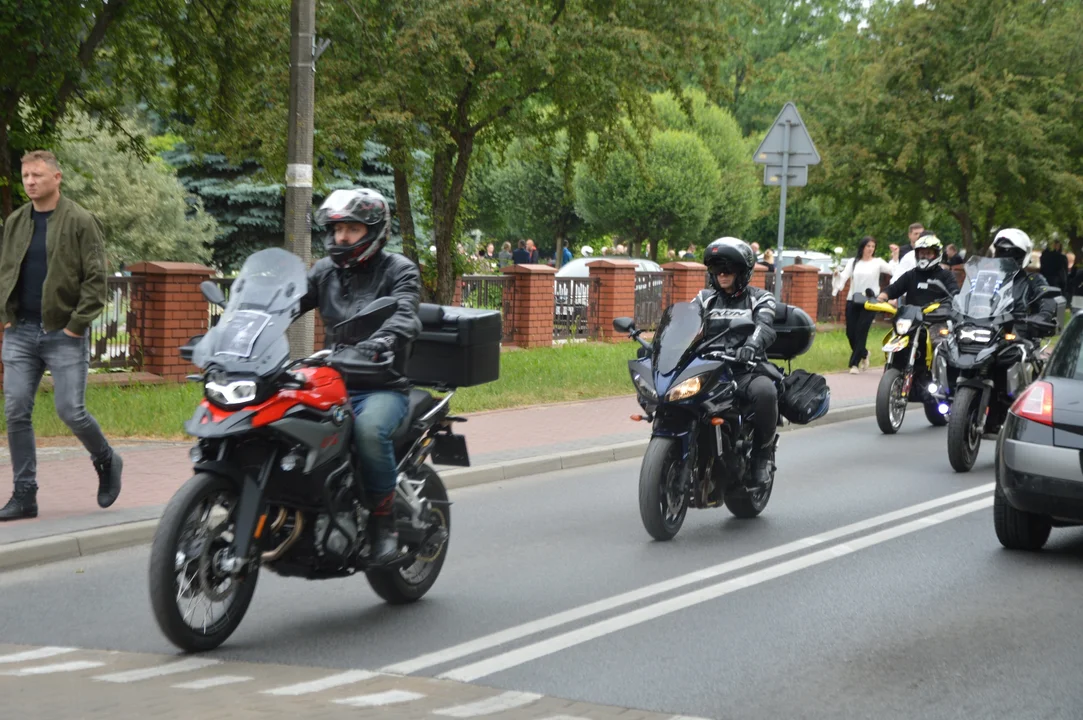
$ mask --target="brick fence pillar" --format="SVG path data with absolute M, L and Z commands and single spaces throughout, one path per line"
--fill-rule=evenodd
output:
M 699 262 L 679 261 L 665 264 L 662 268 L 664 273 L 663 286 L 663 309 L 667 308 L 676 303 L 692 301 L 706 286 L 706 267 Z
M 510 301 L 506 303 L 505 310 L 506 321 L 511 327 L 509 343 L 522 347 L 551 346 L 553 341 L 555 299 L 554 276 L 556 272 L 553 268 L 542 265 L 521 264 L 507 266 L 501 270 L 512 278 Z
M 762 289 L 766 289 L 766 278 L 768 273 L 767 268 L 761 265 L 757 264 L 754 267 L 752 276 L 748 284 Z
M 635 284 L 636 264 L 628 261 L 602 259 L 587 263 L 588 271 L 591 281 L 589 303 L 588 332 L 594 338 L 606 341 L 627 340 L 625 333 L 619 333 L 612 327 L 613 320 L 618 317 L 635 317 Z M 592 296 L 597 291 L 597 297 Z
M 818 281 L 819 271 L 815 266 L 793 264 L 782 269 L 784 277 L 793 277 L 789 284 L 789 293 L 785 303 L 799 307 L 805 311 L 815 323 L 817 318 L 818 302 Z M 788 284 L 784 281 L 784 286 Z
M 313 310 L 314 320 L 314 351 L 318 351 L 324 349 L 325 333 L 325 328 L 322 319 L 322 317 L 318 310 Z
M 193 371 L 193 366 L 180 357 L 178 350 L 191 336 L 206 333 L 209 323 L 209 307 L 199 288 L 199 284 L 214 274 L 213 269 L 194 263 L 168 262 L 140 262 L 127 268 L 133 276 L 142 276 L 144 281 L 141 297 L 133 298 L 133 309 L 142 318 L 143 332 L 143 371 L 172 380 L 180 380 Z

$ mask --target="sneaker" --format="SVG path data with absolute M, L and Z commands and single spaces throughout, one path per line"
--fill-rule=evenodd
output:
M 17 487 L 6 505 L 0 509 L 0 521 L 4 521 L 33 518 L 37 517 L 38 511 L 36 500 L 36 488 Z
M 97 499 L 100 508 L 108 508 L 115 502 L 121 491 L 121 477 L 123 466 L 123 461 L 115 451 L 110 450 L 110 456 L 105 461 L 92 461 L 99 478 L 99 485 Z
M 851 366 L 849 369 L 849 374 L 858 374 L 859 372 L 858 367 L 856 366 Z
M 870 366 L 869 360 L 866 356 L 866 358 L 862 359 L 860 365 L 860 369 L 862 372 L 868 370 Z

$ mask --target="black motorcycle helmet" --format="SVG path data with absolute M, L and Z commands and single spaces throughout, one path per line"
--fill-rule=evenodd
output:
M 721 272 L 732 272 L 736 276 L 733 290 L 735 294 L 744 291 L 751 279 L 756 262 L 755 254 L 750 246 L 742 240 L 732 237 L 722 237 L 708 244 L 704 251 L 704 263 L 707 267 L 711 287 L 718 292 L 724 292 L 717 279 L 717 275 Z
M 329 195 L 316 213 L 316 223 L 328 229 L 324 241 L 328 256 L 340 267 L 353 267 L 365 262 L 378 253 L 386 243 L 390 228 L 390 211 L 388 202 L 380 192 L 365 188 L 336 190 Z M 347 245 L 335 244 L 334 226 L 339 223 L 361 223 L 368 227 L 367 234 L 357 242 Z

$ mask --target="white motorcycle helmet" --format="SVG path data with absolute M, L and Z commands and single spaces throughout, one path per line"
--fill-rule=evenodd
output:
M 1025 232 L 1016 228 L 1006 228 L 998 232 L 994 239 L 993 244 L 994 257 L 1009 257 L 1016 260 L 1021 268 L 1025 268 L 1029 264 L 1033 247 L 1033 242 Z
M 593 248 L 590 246 L 583 246 L 581 249 L 581 255 L 584 257 L 589 257 L 593 256 Z
M 920 237 L 913 245 L 913 252 L 915 253 L 916 267 L 922 270 L 926 270 L 937 267 L 943 260 L 943 247 L 942 242 L 934 235 L 931 234 Z M 918 251 L 924 249 L 931 249 L 937 254 L 931 258 L 918 258 Z

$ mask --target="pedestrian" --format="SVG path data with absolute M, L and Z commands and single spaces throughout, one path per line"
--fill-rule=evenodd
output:
M 958 251 L 957 247 L 953 244 L 950 244 L 945 247 L 945 265 L 949 267 L 964 264 L 965 260 Z
M 759 264 L 764 266 L 769 274 L 775 272 L 774 257 L 774 251 L 769 248 L 764 251 L 762 259 Z
M 61 193 L 62 173 L 54 153 L 38 150 L 22 157 L 22 177 L 25 193 L 31 200 L 7 217 L 0 247 L 0 295 L 3 299 L 3 386 L 8 438 L 14 481 L 14 493 L 0 512 L 0 521 L 37 517 L 36 444 L 32 420 L 36 392 L 46 369 L 53 375 L 55 411 L 90 453 L 99 481 L 97 501 L 101 508 L 111 507 L 120 493 L 123 463 L 104 436 L 97 421 L 85 409 L 85 395 L 90 359 L 89 328 L 104 308 L 107 298 L 107 274 L 103 227 L 98 219 Z
M 498 267 L 501 268 L 513 263 L 512 247 L 510 241 L 505 241 L 502 246 L 502 248 L 497 257 Z
M 1047 280 L 1051 286 L 1059 288 L 1063 291 L 1067 287 L 1069 270 L 1068 260 L 1062 251 L 1061 241 L 1053 240 L 1041 254 L 1039 264 L 1039 271 Z
M 533 240 L 528 238 L 526 241 L 526 246 L 525 248 L 529 255 L 529 264 L 539 264 L 539 252 Z
M 527 248 L 527 241 L 523 239 L 520 239 L 516 250 L 512 254 L 512 258 L 515 265 L 532 264 L 532 258 L 530 253 Z
M 889 263 L 880 258 L 875 258 L 876 240 L 871 236 L 866 236 L 859 243 L 855 257 L 850 260 L 841 274 L 834 277 L 832 296 L 836 296 L 845 285 L 846 281 L 850 281 L 849 297 L 853 298 L 855 294 L 867 295 L 866 290 L 871 291 L 873 298 L 879 294 L 881 274 L 892 275 L 898 262 Z M 849 298 L 846 307 L 846 330 L 851 352 L 849 363 L 849 372 L 854 375 L 869 368 L 867 344 L 868 335 L 875 313 L 864 308 L 864 301 L 855 302 Z

